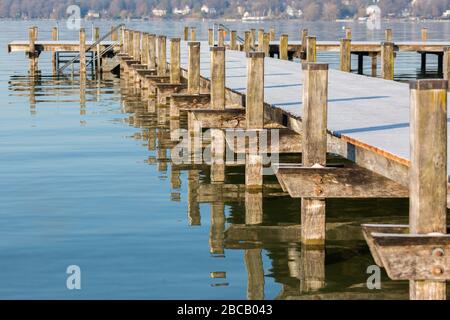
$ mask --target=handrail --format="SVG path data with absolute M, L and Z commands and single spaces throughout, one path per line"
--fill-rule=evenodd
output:
M 86 48 L 85 53 L 90 51 L 91 49 L 95 47 L 103 41 L 113 33 L 120 28 L 121 28 L 126 25 L 124 24 L 119 24 L 119 25 L 112 29 L 106 34 L 102 37 Z M 62 73 L 65 69 L 76 61 L 79 60 L 80 56 L 80 54 L 79 54 L 67 62 L 61 67 L 58 69 L 58 73 Z M 118 43 L 115 43 L 109 46 L 110 47 L 115 45 Z
M 99 53 L 95 53 L 97 54 L 91 58 L 86 64 L 87 66 L 91 64 L 97 59 L 97 55 L 101 55 L 99 56 L 101 57 L 113 48 L 118 42 L 114 42 Z
M 224 29 L 228 32 L 231 33 L 232 30 L 228 27 L 225 25 L 221 23 L 215 23 L 215 25 Z M 236 33 L 236 39 L 242 44 L 246 43 L 245 42 L 245 40 L 238 35 Z M 256 49 L 251 45 L 251 49 L 254 50 Z

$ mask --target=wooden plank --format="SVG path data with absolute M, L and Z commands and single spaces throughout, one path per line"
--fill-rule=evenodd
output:
M 329 167 L 318 168 L 304 167 L 300 165 L 273 165 L 277 178 L 282 181 L 281 185 L 287 190 L 292 198 L 308 198 L 312 197 L 335 198 L 407 198 L 409 195 L 408 189 L 395 182 L 368 170 L 352 165 L 347 165 L 343 167 Z

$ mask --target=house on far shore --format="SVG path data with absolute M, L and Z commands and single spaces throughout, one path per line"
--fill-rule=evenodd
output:
M 98 19 L 100 18 L 100 13 L 98 12 L 93 11 L 89 10 L 86 15 L 85 18 L 85 19 L 89 20 Z
M 172 12 L 175 15 L 180 15 L 184 16 L 189 14 L 191 11 L 190 7 L 187 5 L 183 8 L 174 8 Z
M 445 11 L 444 10 L 442 17 L 448 19 L 450 19 L 450 9 L 449 9 Z
M 215 14 L 217 13 L 216 9 L 212 7 L 213 8 L 210 8 L 205 4 L 204 3 L 200 10 L 204 14 Z
M 163 17 L 167 15 L 167 10 L 163 9 L 154 8 L 152 11 L 152 14 L 155 16 L 159 17 Z

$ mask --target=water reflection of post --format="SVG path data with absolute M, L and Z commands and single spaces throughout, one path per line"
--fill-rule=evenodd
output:
M 302 245 L 301 249 L 300 260 L 300 288 L 301 292 L 310 292 L 319 290 L 325 286 L 325 251 L 324 247 L 314 247 Z M 291 256 L 288 257 L 291 259 Z
M 36 87 L 39 83 L 40 82 L 40 78 L 39 74 L 29 78 L 29 96 L 30 110 L 30 114 L 34 116 L 35 114 L 36 116 Z
M 223 202 L 219 201 L 211 203 L 211 217 L 210 238 L 209 242 L 210 248 L 210 253 L 214 255 L 224 255 L 224 243 L 225 221 L 225 207 Z
M 180 194 L 179 190 L 181 187 L 181 185 L 180 170 L 176 169 L 172 166 L 171 165 L 170 172 L 170 183 L 172 191 L 171 194 L 171 201 L 174 201 L 179 202 L 181 198 L 181 194 Z
M 189 170 L 188 173 L 188 217 L 190 226 L 197 226 L 201 225 L 201 220 L 199 203 L 197 199 L 199 183 L 199 170 Z
M 166 172 L 167 170 L 167 150 L 165 145 L 164 144 L 163 138 L 164 133 L 162 129 L 158 129 L 158 140 L 157 153 L 158 171 L 161 172 Z
M 80 115 L 85 115 L 86 113 L 86 78 L 84 77 L 80 77 Z
M 247 249 L 244 254 L 244 258 L 247 271 L 248 275 L 247 294 L 247 300 L 264 300 L 264 284 L 265 286 L 264 277 L 264 272 L 262 258 L 262 249 Z

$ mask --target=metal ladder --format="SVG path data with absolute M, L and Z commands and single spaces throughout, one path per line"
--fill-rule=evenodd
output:
M 124 24 L 120 24 L 111 30 L 106 34 L 102 37 L 86 48 L 85 53 L 89 52 L 107 38 L 113 33 L 124 26 L 126 26 Z M 81 54 L 79 54 L 75 56 L 75 57 L 68 61 L 62 66 L 58 69 L 58 73 L 62 73 L 67 67 L 73 64 L 78 61 L 79 61 L 80 55 Z M 100 54 L 100 57 L 104 55 L 104 54 L 112 49 L 119 42 L 114 42 L 98 54 Z M 93 54 L 93 57 L 85 64 L 88 65 L 95 61 L 96 58 Z

